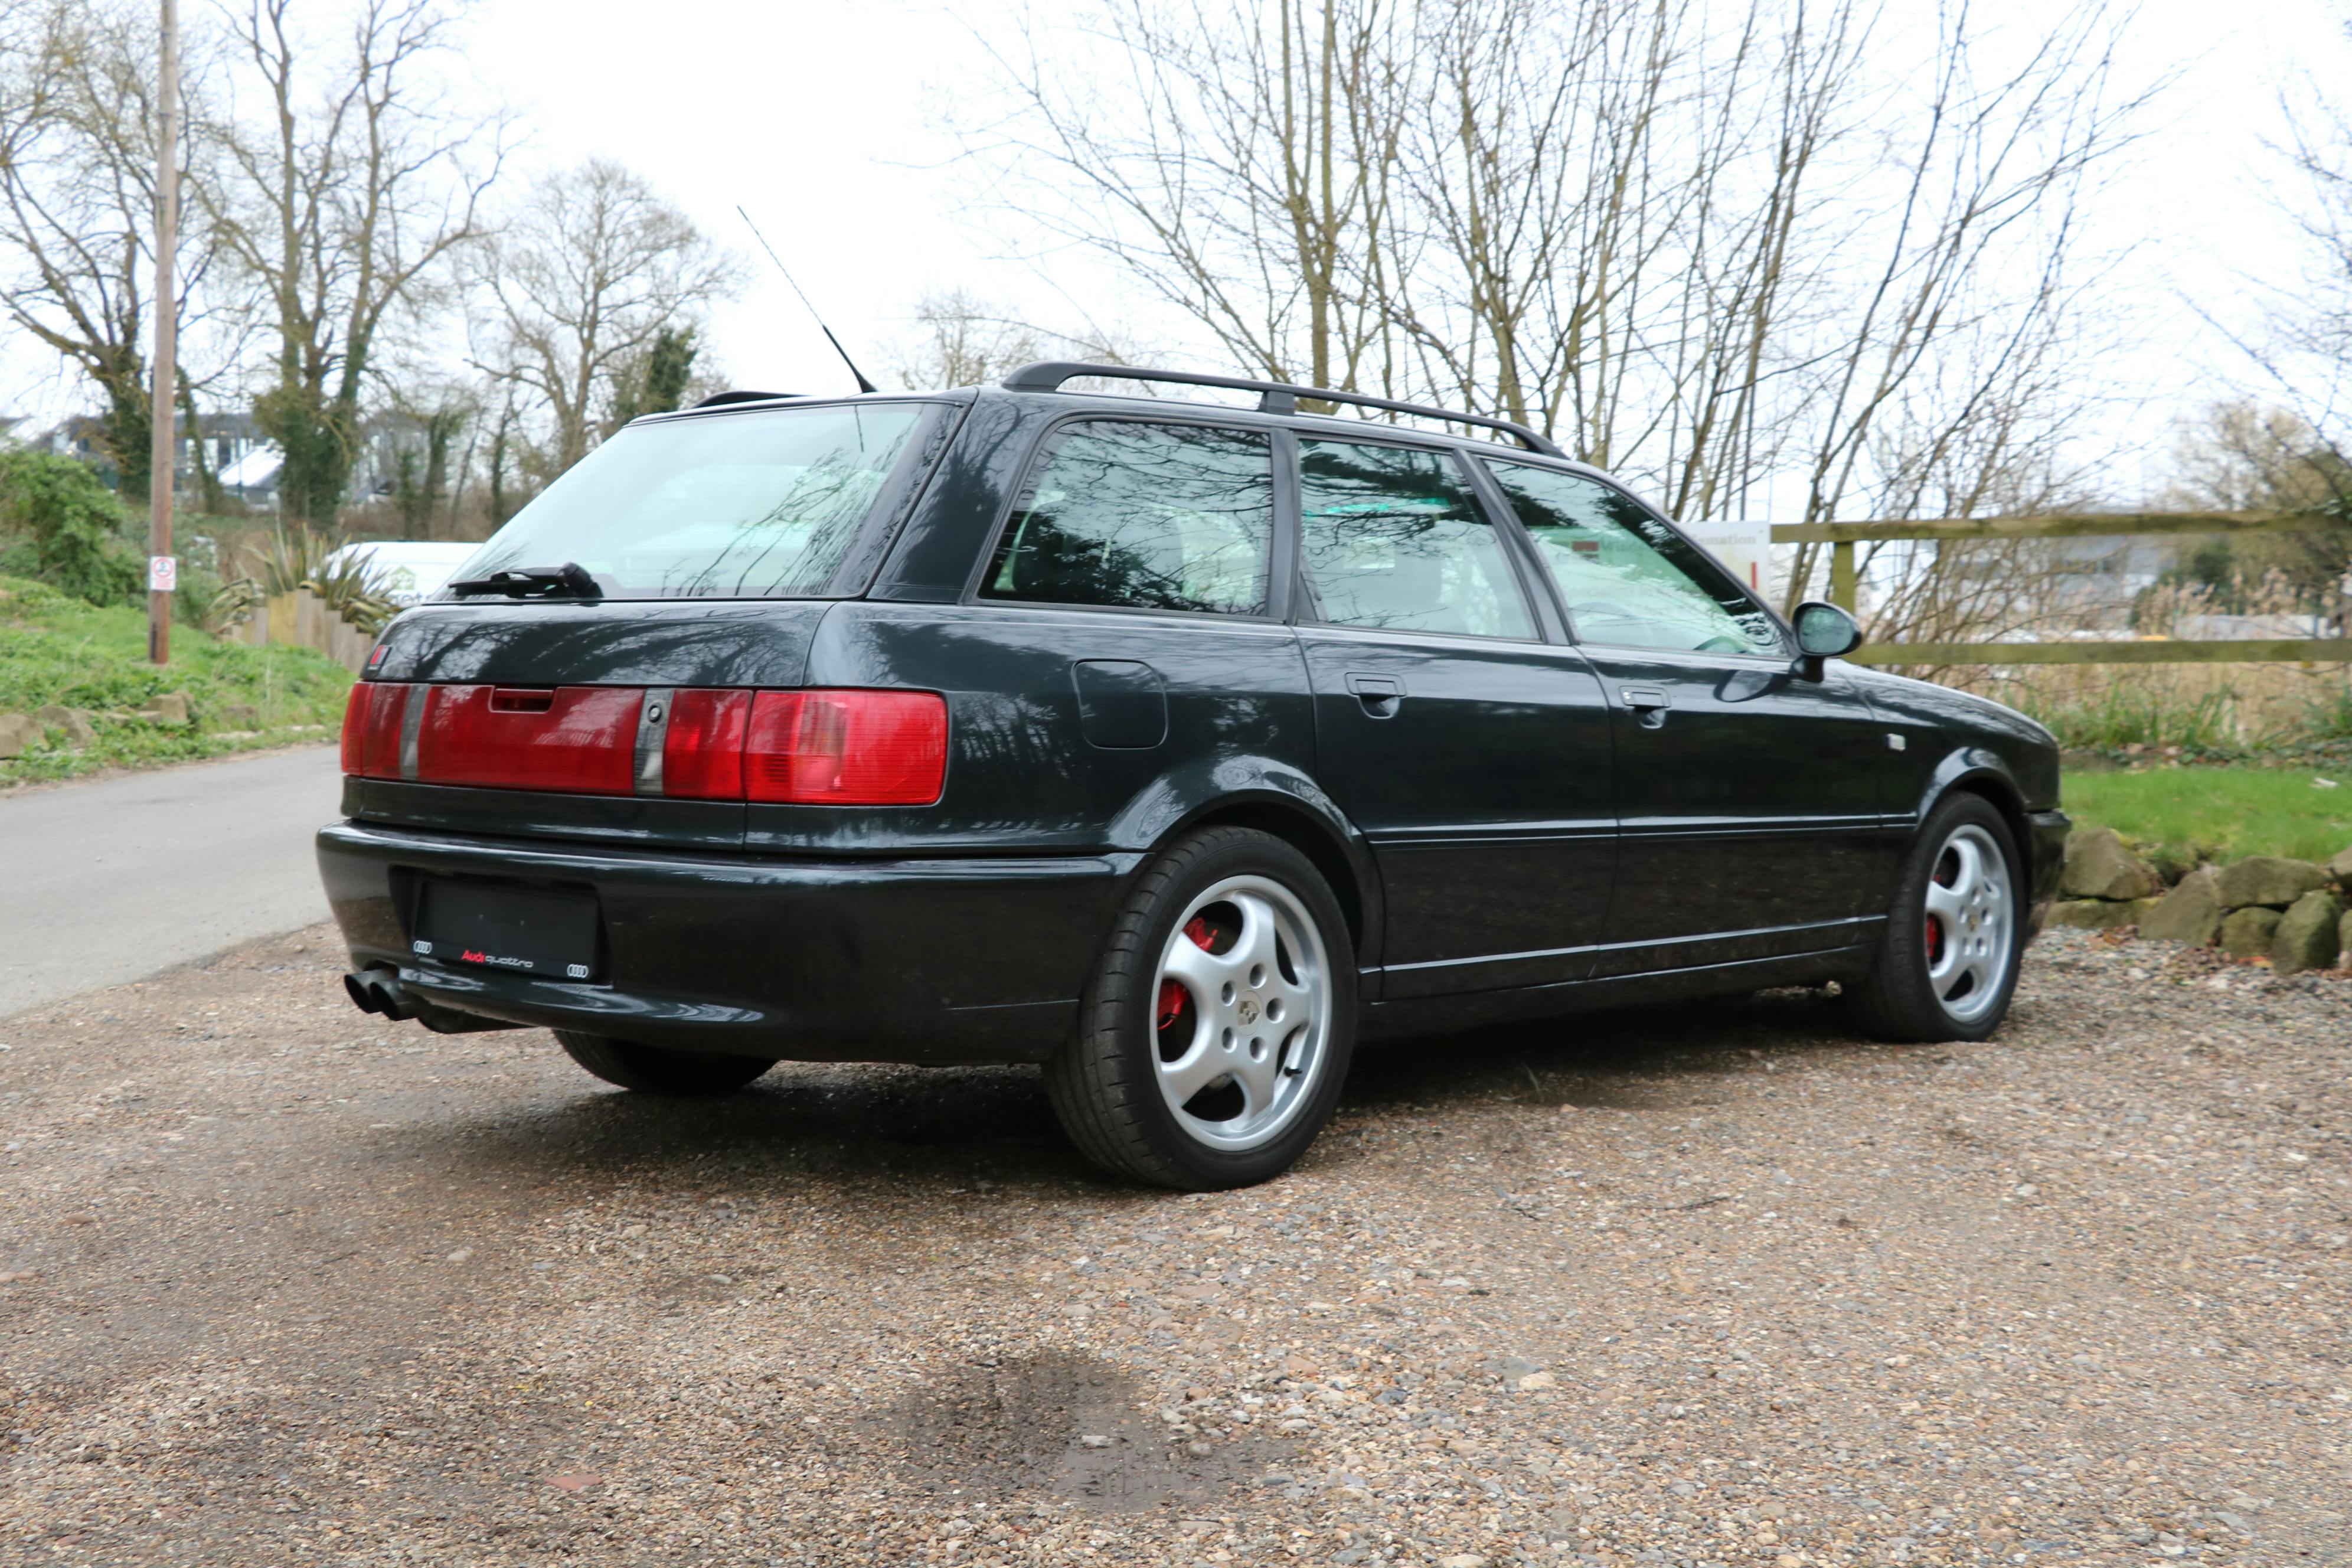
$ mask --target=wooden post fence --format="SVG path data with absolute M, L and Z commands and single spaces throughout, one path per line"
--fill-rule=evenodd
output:
M 2041 517 L 1837 522 L 1773 526 L 1773 543 L 1831 545 L 1829 599 L 1852 613 L 1856 608 L 1860 581 L 1856 544 L 1868 542 L 2026 540 L 2087 537 L 2330 531 L 2347 528 L 2346 521 L 2324 513 L 2268 511 L 2179 511 L 2053 514 Z M 2232 662 L 2352 662 L 2352 638 L 2198 640 L 2152 637 L 2123 641 L 1938 644 L 1881 643 L 1866 645 L 1849 656 L 1856 663 L 1883 665 L 2116 664 Z

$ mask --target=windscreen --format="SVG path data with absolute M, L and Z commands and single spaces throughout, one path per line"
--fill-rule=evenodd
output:
M 824 592 L 935 405 L 911 402 L 817 405 L 654 422 L 625 428 L 565 473 L 499 530 L 457 574 L 459 580 L 481 578 L 498 571 L 578 564 L 593 576 L 604 596 L 618 598 L 803 596 Z

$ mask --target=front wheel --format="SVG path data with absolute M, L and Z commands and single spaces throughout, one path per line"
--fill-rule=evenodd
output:
M 1089 1160 L 1112 1173 L 1161 1186 L 1197 1191 L 1246 1186 L 1281 1173 L 1301 1156 L 1330 1115 L 1347 1075 L 1355 1034 L 1357 973 L 1347 924 L 1327 883 L 1304 854 L 1273 836 L 1244 828 L 1211 828 L 1182 840 L 1147 867 L 1121 913 L 1083 1000 L 1077 1031 L 1045 1070 L 1049 1097 L 1063 1128 Z
M 560 1044 L 576 1064 L 603 1080 L 635 1091 L 670 1096 L 708 1096 L 732 1091 L 752 1081 L 775 1065 L 775 1059 L 716 1053 L 656 1048 L 634 1042 L 564 1029 L 553 1031 Z
M 1979 795 L 1949 796 L 1933 811 L 1897 877 L 1885 939 L 1872 972 L 1852 993 L 1864 1030 L 1892 1043 L 1987 1039 L 2000 1025 L 2013 997 L 2023 945 L 2023 876 L 2014 837 L 1999 811 Z

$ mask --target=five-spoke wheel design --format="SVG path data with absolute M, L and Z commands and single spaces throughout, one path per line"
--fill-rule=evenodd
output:
M 2014 899 L 2003 854 L 1985 827 L 1967 823 L 1954 829 L 1942 844 L 1926 888 L 1923 941 L 1929 984 L 1938 1001 L 1956 1022 L 1970 1023 L 2003 1000 L 2014 935 Z
M 1154 1067 L 1161 1098 L 1186 1132 L 1208 1147 L 1233 1152 L 1252 1151 L 1279 1135 L 1312 1097 L 1328 1056 L 1332 979 L 1330 963 L 1316 923 L 1295 895 L 1277 882 L 1255 875 L 1221 879 L 1191 900 L 1159 958 L 1154 1011 Z
M 1957 791 L 1934 805 L 1897 873 L 1882 940 L 1870 968 L 1852 984 L 1848 993 L 1859 1024 L 1877 1037 L 1896 1043 L 1985 1039 L 2000 1026 L 2013 997 L 2027 916 L 2021 892 L 2028 874 L 2011 826 L 1990 799 Z

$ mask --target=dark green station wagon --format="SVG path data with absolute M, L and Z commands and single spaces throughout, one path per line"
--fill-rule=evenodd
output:
M 1998 1026 L 2059 873 L 2058 754 L 2045 731 L 1995 703 L 1841 663 L 1860 636 L 1842 609 L 1812 603 L 1788 625 L 1638 498 L 1523 427 L 1433 408 L 1242 379 L 1045 363 L 987 389 L 830 400 L 736 394 L 627 426 L 485 543 L 452 587 L 392 623 L 353 692 L 343 737 L 344 819 L 320 831 L 318 854 L 362 1008 L 443 1030 L 546 1026 L 590 1073 L 638 1091 L 723 1092 L 784 1059 L 1039 1064 L 1059 1120 L 1088 1157 L 1128 1178 L 1193 1189 L 1263 1181 L 1296 1161 L 1333 1110 L 1357 1042 L 1641 1001 L 1841 981 L 1865 1027 L 1895 1041 L 1983 1037 Z M 1254 391 L 1255 408 L 1062 390 L 1082 376 Z M 1307 401 L 1386 412 L 1383 423 L 1302 411 Z M 1422 434 L 1404 416 L 1476 433 Z

